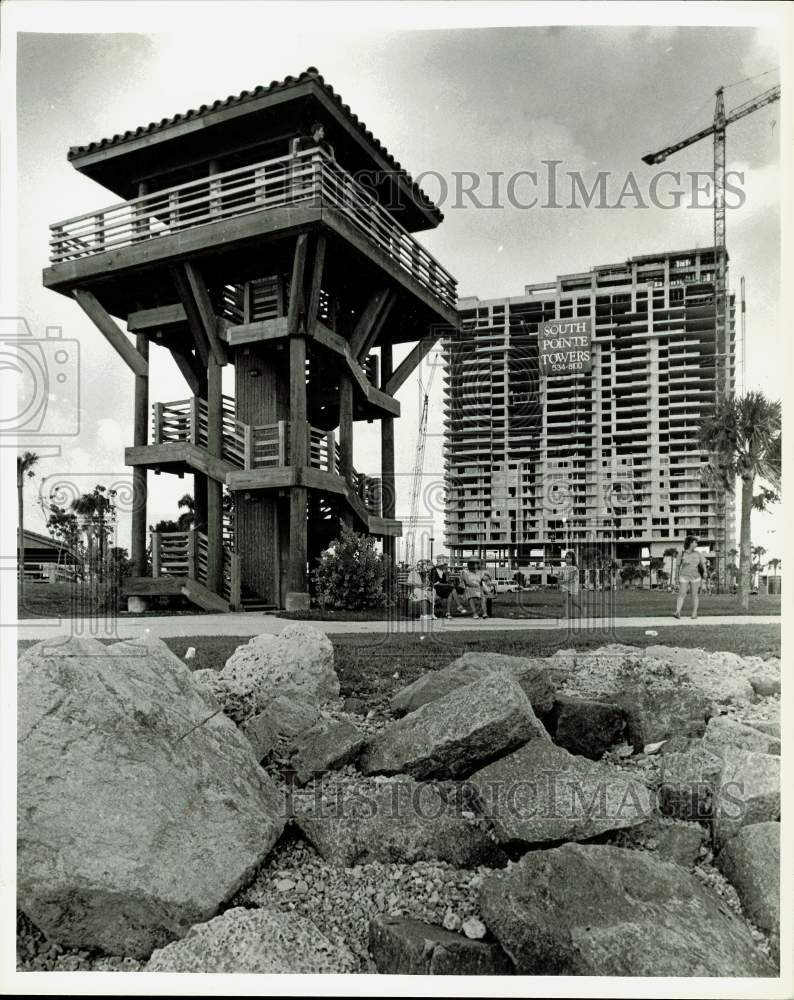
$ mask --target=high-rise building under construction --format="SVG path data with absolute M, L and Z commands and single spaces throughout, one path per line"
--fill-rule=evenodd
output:
M 681 544 L 690 532 L 713 554 L 714 570 L 720 575 L 734 540 L 734 500 L 705 486 L 701 469 L 707 457 L 699 446 L 699 425 L 719 394 L 733 389 L 735 378 L 734 302 L 729 296 L 725 323 L 716 323 L 714 247 L 634 257 L 623 263 L 598 266 L 587 272 L 560 276 L 553 282 L 527 285 L 522 296 L 490 300 L 460 299 L 461 332 L 445 343 L 445 421 L 446 543 L 454 563 L 473 558 L 514 569 L 556 559 L 567 545 L 577 550 L 584 564 L 589 552 L 619 560 L 650 560 Z M 587 330 L 587 365 L 549 365 L 561 355 L 549 355 L 540 338 L 562 327 L 552 321 L 577 321 L 567 325 Z

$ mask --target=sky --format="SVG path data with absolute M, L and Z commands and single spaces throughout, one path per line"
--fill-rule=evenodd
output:
M 173 19 L 160 17 L 163 33 L 148 33 L 152 10 L 143 4 L 136 31 L 101 31 L 99 19 L 74 21 L 68 34 L 47 20 L 17 37 L 17 312 L 39 337 L 47 326 L 61 326 L 64 338 L 80 345 L 80 433 L 61 439 L 59 456 L 44 457 L 38 467 L 48 486 L 61 479 L 84 491 L 97 483 L 129 483 L 122 452 L 132 436 L 133 376 L 74 303 L 41 287 L 50 223 L 115 203 L 116 197 L 77 173 L 65 159 L 69 146 L 86 143 L 316 66 L 325 78 L 432 197 L 439 197 L 445 220 L 419 238 L 458 280 L 460 294 L 487 298 L 521 294 L 525 285 L 641 254 L 709 245 L 712 241 L 711 207 L 638 208 L 635 199 L 624 199 L 623 207 L 523 208 L 505 202 L 505 179 L 557 159 L 560 172 L 581 171 L 589 189 L 600 171 L 609 171 L 611 204 L 632 170 L 644 194 L 653 171 L 641 162 L 642 154 L 689 134 L 712 120 L 715 88 L 725 84 L 728 110 L 778 82 L 779 35 L 767 27 L 512 27 L 442 30 L 381 30 L 364 15 L 356 29 L 305 31 L 322 18 L 247 19 L 251 8 L 237 8 L 196 35 L 170 27 Z M 783 395 L 780 314 L 780 104 L 772 104 L 728 129 L 728 168 L 742 174 L 743 205 L 728 211 L 727 227 L 732 283 L 737 290 L 742 274 L 747 285 L 747 385 L 778 399 Z M 438 553 L 442 548 L 442 402 L 438 377 L 430 393 L 424 495 Z M 398 395 L 403 414 L 397 425 L 398 516 L 406 517 L 422 396 L 418 378 L 411 378 Z M 190 478 L 150 475 L 149 523 L 176 515 L 176 500 L 193 486 Z M 157 351 L 149 398 L 164 401 L 186 397 L 186 386 L 170 360 Z M 379 475 L 378 425 L 357 424 L 354 463 L 359 470 Z M 490 188 L 482 187 L 479 206 L 455 194 L 457 177 L 469 172 L 501 178 L 501 203 L 493 207 Z M 712 145 L 707 139 L 676 155 L 664 168 L 686 172 L 711 170 Z M 754 540 L 782 556 L 782 514 L 755 518 Z M 41 481 L 38 477 L 26 489 L 29 526 L 42 531 L 45 523 L 35 504 Z M 50 413 L 65 427 L 71 418 L 55 399 Z M 129 519 L 122 513 L 119 544 L 129 545 Z

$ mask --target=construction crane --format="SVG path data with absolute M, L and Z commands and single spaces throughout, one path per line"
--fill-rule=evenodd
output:
M 724 86 L 717 88 L 713 123 L 691 135 L 660 150 L 645 155 L 641 158 L 646 164 L 655 165 L 663 162 L 671 155 L 709 136 L 714 135 L 714 205 L 713 242 L 715 250 L 715 311 L 718 351 L 724 359 L 728 357 L 727 284 L 726 255 L 725 191 L 726 127 L 765 106 L 780 99 L 782 89 L 777 85 L 738 106 L 726 115 L 724 100 Z M 717 365 L 717 390 L 726 393 L 730 390 L 730 379 L 721 382 L 725 365 Z
M 729 352 L 729 334 L 726 253 L 725 186 L 726 142 L 726 132 L 727 126 L 780 99 L 781 87 L 777 85 L 738 106 L 726 115 L 724 100 L 724 86 L 717 88 L 713 123 L 691 135 L 660 150 L 645 155 L 641 158 L 646 164 L 655 165 L 663 162 L 671 155 L 709 136 L 714 135 L 713 163 L 714 167 L 714 204 L 713 241 L 715 253 L 715 326 L 717 348 L 715 360 L 716 379 L 715 386 L 717 395 L 730 393 L 730 378 L 726 377 Z M 744 310 L 744 279 L 742 279 L 742 310 Z M 742 338 L 744 338 L 744 312 L 742 312 Z M 744 343 L 742 343 L 742 365 L 744 365 Z M 741 374 L 744 380 L 744 366 Z
M 714 247 L 725 248 L 725 173 L 726 151 L 726 130 L 727 126 L 763 107 L 780 99 L 782 89 L 777 85 L 735 108 L 726 116 L 724 102 L 724 87 L 719 87 L 716 92 L 716 102 L 713 122 L 707 127 L 689 136 L 658 151 L 644 155 L 642 159 L 646 164 L 653 165 L 662 163 L 671 155 L 711 135 L 714 135 L 714 183 L 715 187 L 714 210 Z
M 419 501 L 424 470 L 425 451 L 427 432 L 429 404 L 429 395 L 437 364 L 430 362 L 430 373 L 424 388 L 420 378 L 419 386 L 420 392 L 424 389 L 423 394 L 423 401 L 419 425 L 416 457 L 412 474 L 408 524 L 405 540 L 404 559 L 409 567 L 414 567 L 416 538 L 419 513 Z

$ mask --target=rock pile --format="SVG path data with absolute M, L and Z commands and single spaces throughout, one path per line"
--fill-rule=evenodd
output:
M 296 622 L 277 636 L 260 636 L 238 648 L 221 670 L 191 672 L 160 643 L 104 645 L 81 640 L 35 646 L 20 663 L 20 960 L 22 967 L 128 968 L 180 972 L 372 972 L 445 975 L 557 974 L 643 976 L 774 976 L 779 953 L 779 836 L 780 788 L 779 663 L 662 647 L 606 646 L 588 653 L 564 650 L 546 660 L 470 652 L 396 692 L 388 705 L 341 698 L 332 645 L 318 629 Z

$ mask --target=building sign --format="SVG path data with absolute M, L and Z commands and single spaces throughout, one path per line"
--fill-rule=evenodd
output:
M 568 320 L 554 320 L 541 323 L 539 329 L 539 350 L 540 374 L 550 376 L 577 373 L 589 373 L 592 367 L 591 342 L 592 327 L 590 318 L 581 318 Z

